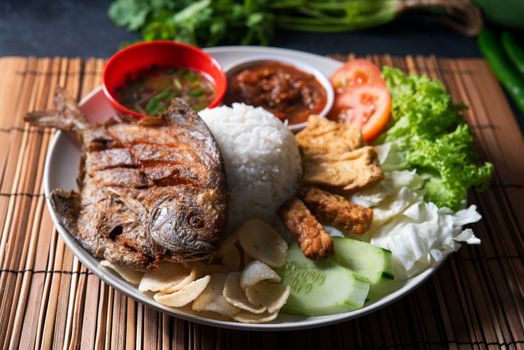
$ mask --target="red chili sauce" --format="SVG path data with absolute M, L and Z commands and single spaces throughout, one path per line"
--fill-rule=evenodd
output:
M 327 101 L 327 95 L 324 88 L 313 75 L 300 70 L 290 65 L 274 61 L 264 61 L 255 63 L 228 76 L 228 86 L 224 102 L 227 106 L 234 102 L 241 102 L 251 105 L 265 108 L 282 120 L 288 120 L 290 125 L 305 122 L 310 114 L 317 114 L 323 110 Z

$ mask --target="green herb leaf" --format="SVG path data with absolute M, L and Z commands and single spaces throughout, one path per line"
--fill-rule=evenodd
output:
M 154 116 L 158 115 L 166 108 L 165 104 L 162 100 L 167 97 L 168 97 L 170 93 L 168 90 L 164 90 L 153 97 L 149 100 L 145 108 L 145 112 L 149 115 Z
M 467 195 L 467 191 L 471 186 L 482 188 L 489 183 L 494 167 L 489 163 L 479 164 L 474 151 L 473 135 L 459 113 L 466 106 L 453 104 L 451 98 L 440 81 L 432 80 L 425 76 L 408 75 L 396 68 L 384 67 L 382 71 L 392 97 L 392 121 L 388 129 L 377 142 L 390 142 L 396 145 L 403 154 L 409 168 L 414 168 L 425 180 L 425 199 L 434 203 L 440 207 L 448 207 L 454 210 L 461 208 Z
M 113 3 L 110 8 L 108 13 L 115 23 L 126 28 L 131 31 L 139 29 L 144 26 L 148 15 L 150 11 L 147 1 L 139 0 L 120 0 Z
M 186 0 L 180 1 L 158 0 L 117 0 L 110 6 L 109 15 L 115 23 L 130 30 L 141 30 L 144 40 L 177 40 L 201 46 L 211 46 L 223 43 L 235 44 L 241 42 L 249 44 L 256 43 L 267 44 L 271 40 L 273 28 L 273 16 L 269 13 L 268 0 L 202 0 L 196 1 Z
M 211 5 L 211 0 L 201 0 L 193 3 L 185 8 L 181 11 L 175 14 L 173 20 L 176 22 L 181 22 L 190 20 L 196 16 L 202 11 L 209 7 L 210 3 Z
M 189 91 L 188 94 L 189 96 L 194 97 L 199 97 L 203 95 L 205 93 L 201 90 L 192 90 L 194 91 Z

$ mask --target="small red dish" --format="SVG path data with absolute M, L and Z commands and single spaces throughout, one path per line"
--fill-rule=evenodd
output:
M 141 71 L 149 69 L 153 66 L 163 67 L 184 68 L 190 68 L 199 71 L 209 79 L 214 86 L 215 90 L 215 99 L 206 107 L 211 108 L 219 105 L 223 98 L 226 90 L 227 80 L 225 73 L 218 61 L 208 54 L 196 47 L 183 43 L 172 41 L 153 41 L 135 44 L 127 47 L 119 51 L 109 59 L 104 68 L 102 80 L 104 93 L 111 103 L 119 112 L 132 115 L 136 117 L 146 117 L 147 115 L 135 112 L 121 104 L 116 98 L 116 90 L 123 85 L 128 77 Z

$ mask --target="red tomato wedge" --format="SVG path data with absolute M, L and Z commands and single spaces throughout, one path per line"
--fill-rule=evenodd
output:
M 341 67 L 336 70 L 331 77 L 330 80 L 336 92 L 341 93 L 359 85 L 370 84 L 386 86 L 378 66 L 367 60 L 361 59 L 357 59 L 349 61 Z
M 375 139 L 387 125 L 390 119 L 391 101 L 389 93 L 386 87 L 379 85 L 364 84 L 352 88 L 336 96 L 333 108 L 330 114 L 331 118 L 337 120 L 342 123 L 350 123 L 361 129 L 362 135 L 365 141 L 369 142 Z

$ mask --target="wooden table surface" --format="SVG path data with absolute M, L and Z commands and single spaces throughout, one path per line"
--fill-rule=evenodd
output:
M 477 204 L 485 219 L 472 227 L 482 240 L 481 246 L 466 246 L 447 260 L 435 275 L 411 294 L 379 311 L 352 321 L 310 330 L 283 332 L 249 332 L 225 330 L 191 323 L 167 316 L 147 308 L 106 285 L 79 263 L 56 233 L 44 202 L 42 178 L 46 152 L 53 130 L 38 130 L 25 125 L 22 118 L 27 111 L 50 108 L 55 86 L 60 85 L 79 98 L 98 85 L 104 60 L 92 59 L 5 57 L 0 59 L 0 132 L 2 144 L 0 150 L 0 348 L 22 349 L 41 348 L 102 348 L 143 349 L 166 348 L 308 349 L 331 348 L 379 349 L 462 348 L 473 349 L 524 348 L 524 233 L 524 164 L 523 160 L 524 141 L 503 93 L 483 60 L 477 59 L 444 59 L 432 57 L 407 57 L 373 56 L 374 61 L 397 66 L 407 71 L 423 72 L 444 82 L 455 100 L 471 106 L 465 116 L 476 136 L 477 147 L 481 157 L 494 163 L 496 171 L 493 182 L 484 193 L 470 193 L 470 202 Z

